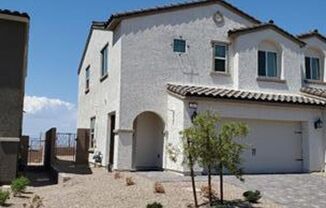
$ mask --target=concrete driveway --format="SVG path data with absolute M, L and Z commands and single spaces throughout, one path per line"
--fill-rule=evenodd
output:
M 233 176 L 225 176 L 225 182 L 238 186 L 246 190 L 257 190 L 261 191 L 264 197 L 288 208 L 326 208 L 326 176 L 311 174 L 277 174 L 273 175 L 248 175 L 244 176 L 246 183 L 242 183 Z M 168 172 L 138 172 L 138 174 L 153 180 L 154 181 L 169 182 L 190 181 L 190 177 L 183 176 Z M 195 181 L 206 181 L 208 177 L 204 176 L 197 176 Z M 214 175 L 213 180 L 215 181 L 219 181 L 218 177 Z
M 263 193 L 264 197 L 268 198 L 284 206 L 290 208 L 326 208 L 326 177 L 318 175 L 312 174 L 285 174 L 283 175 L 251 175 L 245 176 L 245 183 L 238 182 L 235 178 L 236 177 L 226 176 L 226 182 L 239 186 L 243 187 L 245 189 L 255 189 L 259 190 Z

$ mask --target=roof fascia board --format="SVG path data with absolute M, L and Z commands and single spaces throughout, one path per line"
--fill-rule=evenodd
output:
M 165 6 L 141 10 L 133 12 L 128 12 L 114 15 L 114 14 L 108 19 L 107 23 L 107 27 L 108 29 L 113 31 L 119 23 L 123 20 L 128 18 L 132 18 L 142 16 L 146 16 L 165 12 L 169 12 L 176 11 L 182 9 L 186 9 L 195 7 L 199 6 L 203 6 L 215 4 L 219 4 L 232 11 L 239 15 L 255 24 L 259 24 L 262 22 L 241 10 L 223 0 L 207 0 L 205 1 L 199 1 L 181 4 L 177 4 L 169 6 Z
M 31 20 L 27 17 L 14 15 L 6 14 L 0 12 L 0 19 L 2 19 L 11 21 L 22 22 L 27 23 Z
M 266 24 L 252 28 L 247 28 L 249 29 L 243 28 L 245 29 L 239 29 L 239 31 L 234 31 L 230 30 L 229 32 L 229 36 L 231 37 L 235 37 L 243 35 L 250 33 L 253 33 L 268 29 L 271 29 L 289 39 L 296 43 L 302 47 L 303 47 L 307 44 L 303 41 L 302 41 L 296 37 L 273 24 Z

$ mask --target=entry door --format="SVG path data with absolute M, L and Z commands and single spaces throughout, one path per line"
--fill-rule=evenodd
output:
M 115 133 L 114 135 L 115 123 L 115 115 L 113 114 L 114 115 L 109 115 L 110 119 L 109 118 L 110 124 L 110 140 L 109 157 L 109 163 L 108 167 L 109 171 L 112 171 L 113 167 L 114 159 L 114 139 Z

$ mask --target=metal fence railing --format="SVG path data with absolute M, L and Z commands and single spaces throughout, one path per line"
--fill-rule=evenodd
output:
M 74 133 L 57 133 L 56 137 L 55 148 L 55 154 L 57 159 L 69 161 L 75 161 L 76 149 L 76 141 L 77 135 Z

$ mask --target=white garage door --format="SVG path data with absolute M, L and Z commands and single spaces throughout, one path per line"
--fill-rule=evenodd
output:
M 302 132 L 300 122 L 287 122 L 273 121 L 243 120 L 248 124 L 250 131 L 248 137 L 242 140 L 247 146 L 247 148 L 244 154 L 244 162 L 243 164 L 245 173 L 287 173 L 302 172 L 303 161 L 302 160 Z

